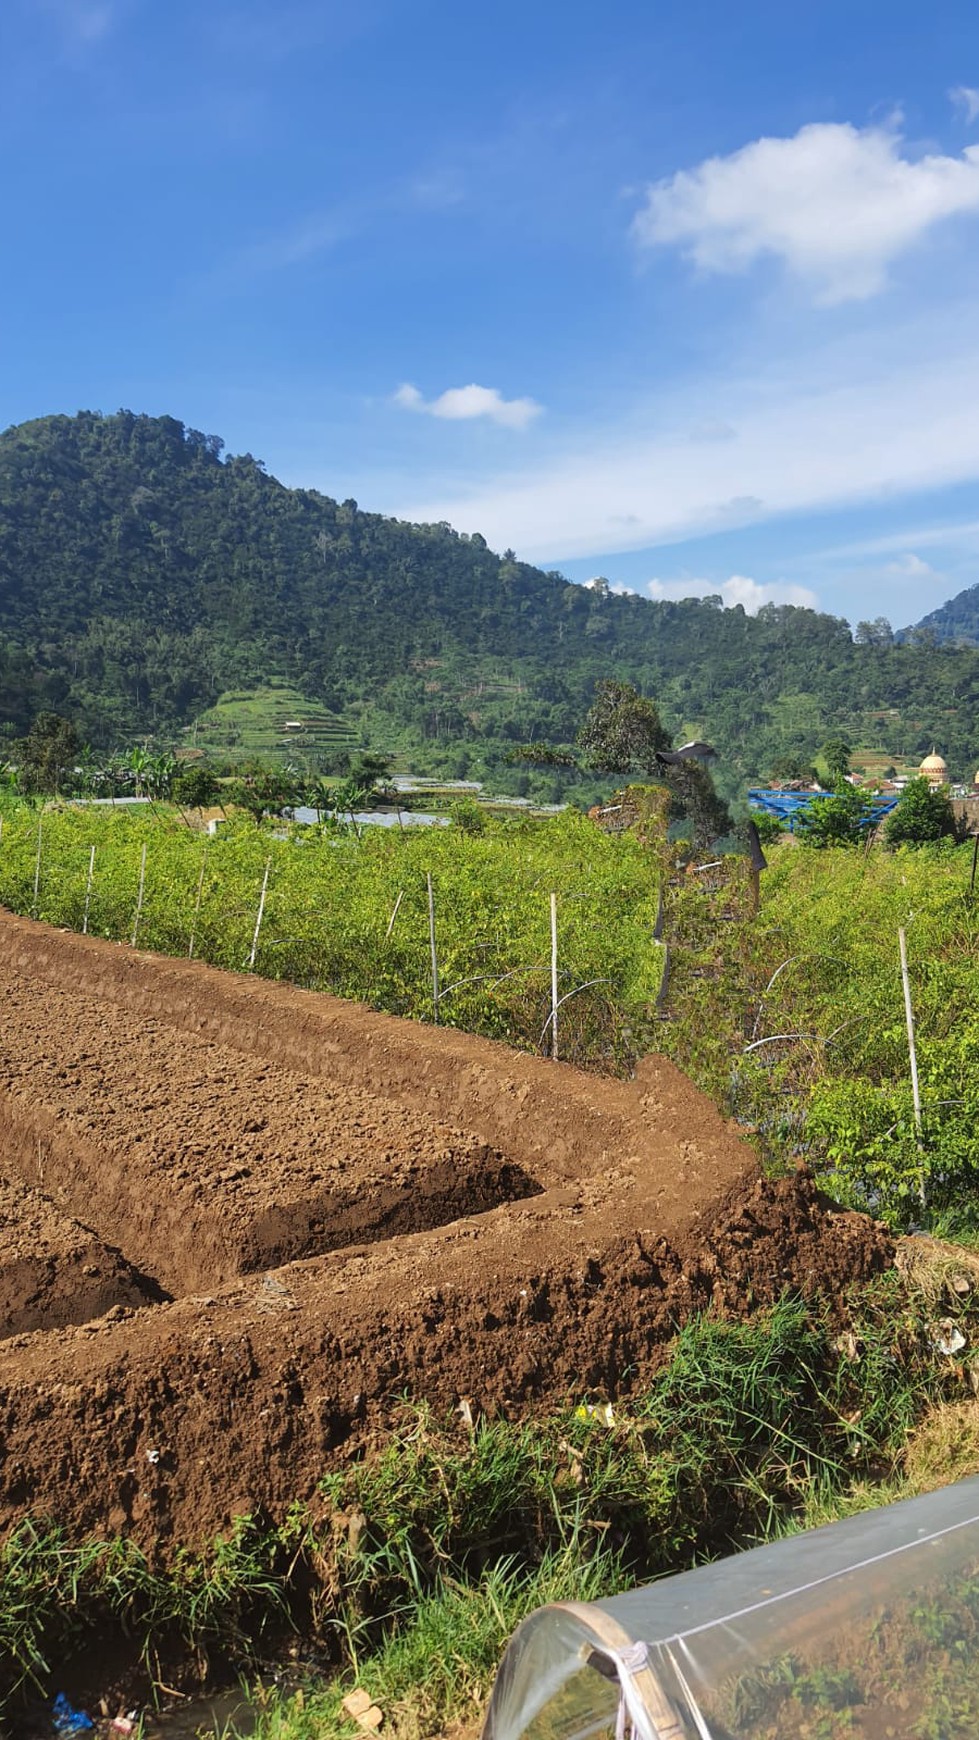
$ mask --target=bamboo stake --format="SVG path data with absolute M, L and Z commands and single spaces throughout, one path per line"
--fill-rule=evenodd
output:
M 398 893 L 385 934 L 385 942 L 389 941 L 404 895 L 405 890 L 401 889 Z
M 91 848 L 84 906 L 83 923 L 83 935 L 87 934 L 88 929 L 96 850 L 94 844 Z
M 902 926 L 898 932 L 901 968 L 911 1074 L 916 1136 L 919 1153 L 922 1149 L 922 1121 L 913 1014 L 910 988 L 905 931 Z M 926 1197 L 923 1167 L 919 1165 L 919 1191 L 922 1207 L 926 1206 Z
M 188 959 L 194 959 L 196 932 L 202 899 L 207 857 L 207 846 L 206 841 L 203 851 L 190 932 L 188 952 Z
M 434 1024 L 439 1024 L 439 1003 L 440 997 L 436 939 L 434 894 L 431 873 L 427 874 L 427 885 L 429 928 L 433 995 Z
M 971 870 L 970 887 L 970 895 L 974 894 L 977 869 L 977 862 L 979 862 L 979 832 L 975 836 Z
M 272 861 L 270 857 L 266 862 L 249 960 L 248 965 L 250 971 L 254 968 L 260 932 L 264 913 L 267 890 Z
M 555 891 L 550 894 L 551 956 L 551 1055 L 553 1061 L 557 1061 L 559 1056 L 558 1045 L 558 948 L 557 925 L 557 896 Z
M 142 847 L 140 873 L 136 906 L 131 937 L 131 944 L 135 949 L 137 942 L 138 930 L 142 909 L 144 893 L 147 855 L 147 845 L 145 841 Z
M 31 915 L 35 920 L 38 915 L 39 892 L 42 842 L 42 822 L 39 818 L 38 829 L 35 869 Z

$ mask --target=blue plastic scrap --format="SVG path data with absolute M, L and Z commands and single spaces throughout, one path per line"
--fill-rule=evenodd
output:
M 67 1736 L 91 1730 L 95 1727 L 92 1719 L 83 1711 L 73 1709 L 65 1693 L 59 1693 L 54 1699 L 52 1710 L 54 1727 L 57 1734 Z

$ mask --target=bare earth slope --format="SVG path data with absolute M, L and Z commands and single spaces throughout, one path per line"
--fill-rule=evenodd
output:
M 38 1510 L 93 1532 L 131 1532 L 156 1549 L 207 1539 L 240 1509 L 281 1511 L 378 1426 L 406 1392 L 449 1410 L 465 1396 L 475 1408 L 515 1412 L 588 1394 L 619 1395 L 648 1376 L 678 1320 L 712 1302 L 739 1314 L 793 1286 L 829 1295 L 891 1260 L 888 1240 L 870 1221 L 829 1211 L 802 1174 L 774 1185 L 759 1179 L 753 1155 L 701 1094 L 664 1059 L 647 1059 L 632 1083 L 596 1078 L 457 1033 L 399 1021 L 338 1000 L 61 933 L 0 914 L 0 1161 L 12 1223 L 43 1195 L 46 1213 L 80 1222 L 110 1248 L 136 1291 L 76 1306 L 74 1327 L 12 1299 L 0 1353 L 0 1526 Z M 62 1290 L 76 1284 L 66 1239 Z

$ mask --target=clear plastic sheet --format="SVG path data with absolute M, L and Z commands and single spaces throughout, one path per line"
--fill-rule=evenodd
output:
M 530 1616 L 512 1637 L 498 1673 L 482 1740 L 606 1740 L 633 1734 L 640 1740 L 838 1740 L 949 1740 L 979 1733 L 979 1479 L 973 1479 L 639 1588 L 602 1603 L 545 1607 Z

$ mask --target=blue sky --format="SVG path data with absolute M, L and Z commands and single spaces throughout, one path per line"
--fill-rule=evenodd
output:
M 276 476 L 406 518 L 447 519 L 541 564 L 659 597 L 711 591 L 754 608 L 767 598 L 814 603 L 851 619 L 884 614 L 903 626 L 979 577 L 979 19 L 972 1 L 816 0 L 805 7 L 759 0 L 604 0 L 496 0 L 492 6 L 412 0 L 5 0 L 0 21 L 1 422 L 81 408 L 165 411 L 262 458 Z

